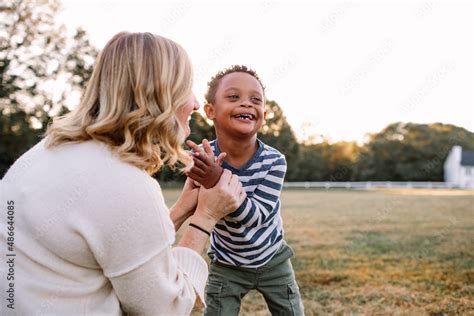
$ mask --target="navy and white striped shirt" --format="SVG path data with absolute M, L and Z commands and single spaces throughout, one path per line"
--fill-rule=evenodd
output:
M 262 266 L 272 258 L 280 247 L 283 237 L 283 227 L 280 212 L 280 196 L 287 167 L 285 156 L 275 149 L 257 140 L 259 146 L 257 151 L 249 161 L 238 170 L 224 161 L 222 166 L 238 176 L 248 196 L 239 208 L 218 222 L 211 235 L 211 248 L 215 253 L 216 260 L 223 263 L 241 267 L 256 268 Z M 220 154 L 217 139 L 210 143 L 216 157 Z

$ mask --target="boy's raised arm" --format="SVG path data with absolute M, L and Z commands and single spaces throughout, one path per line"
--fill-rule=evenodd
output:
M 284 156 L 279 156 L 272 164 L 267 174 L 261 183 L 257 187 L 251 197 L 247 197 L 237 210 L 229 214 L 225 219 L 230 226 L 232 226 L 232 222 L 237 222 L 244 227 L 248 227 L 260 225 L 266 222 L 275 216 L 280 205 L 280 195 L 283 185 L 284 178 L 287 168 L 286 161 Z
M 225 217 L 226 222 L 231 226 L 238 222 L 239 226 L 250 227 L 260 225 L 268 221 L 275 216 L 280 205 L 280 196 L 287 168 L 285 156 L 281 155 L 273 161 L 268 172 L 263 180 L 257 187 L 251 197 L 247 197 L 241 205 L 232 213 Z M 202 185 L 207 188 L 213 187 L 218 181 L 223 169 L 220 165 L 223 158 L 222 154 L 215 160 L 214 155 L 207 140 L 203 140 L 203 149 L 191 141 L 188 141 L 188 145 L 194 150 L 193 154 L 194 166 L 185 174 L 190 178 L 198 182 Z

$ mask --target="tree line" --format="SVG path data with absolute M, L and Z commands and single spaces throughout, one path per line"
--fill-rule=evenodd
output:
M 35 3 L 28 1 L 5 1 L 0 7 L 0 110 L 2 114 L 0 121 L 1 140 L 0 155 L 0 173 L 1 177 L 16 159 L 40 140 L 49 123 L 53 117 L 67 113 L 74 97 L 78 98 L 91 74 L 97 51 L 90 43 L 85 30 L 77 29 L 73 36 L 69 37 L 63 25 L 56 24 L 55 17 L 61 5 L 58 1 Z M 285 154 L 288 166 L 286 181 L 443 181 L 443 164 L 453 145 L 460 145 L 467 150 L 474 150 L 474 134 L 463 128 L 443 123 L 423 124 L 397 122 L 390 124 L 378 133 L 370 134 L 366 143 L 360 145 L 355 142 L 330 142 L 326 140 L 316 143 L 298 142 L 290 125 L 287 121 L 281 108 L 276 101 L 269 100 L 266 105 L 267 121 L 258 136 L 264 142 Z M 212 125 L 198 113 L 194 113 L 190 125 L 192 133 L 189 138 L 198 143 L 204 138 L 211 139 L 215 137 Z M 154 176 L 162 181 L 183 180 L 184 176 L 175 171 L 166 168 Z
M 298 142 L 281 109 L 275 101 L 267 101 L 267 116 L 271 117 L 257 136 L 264 142 L 285 154 L 288 166 L 286 181 L 443 181 L 443 170 L 444 162 L 449 152 L 454 145 L 460 145 L 466 150 L 474 150 L 474 134 L 463 128 L 448 124 L 437 123 L 429 124 L 423 124 L 396 122 L 389 125 L 379 132 L 368 135 L 368 141 L 360 146 L 357 142 L 340 141 L 332 143 L 327 140 L 314 144 Z M 192 135 L 189 137 L 194 141 L 200 141 L 204 138 L 214 139 L 213 127 L 199 113 L 195 113 L 191 122 Z

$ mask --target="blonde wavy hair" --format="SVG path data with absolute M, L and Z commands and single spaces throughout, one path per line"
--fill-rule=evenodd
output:
M 177 110 L 187 102 L 192 94 L 192 65 L 186 52 L 181 46 L 169 39 L 149 33 L 133 33 L 123 32 L 114 36 L 99 54 L 91 77 L 79 106 L 71 112 L 61 117 L 55 118 L 46 133 L 48 148 L 67 143 L 95 140 L 105 143 L 124 161 L 132 164 L 152 174 L 158 171 L 165 164 L 173 168 L 179 161 L 187 167 L 193 162 L 181 147 L 186 137 L 184 128 L 176 115 Z

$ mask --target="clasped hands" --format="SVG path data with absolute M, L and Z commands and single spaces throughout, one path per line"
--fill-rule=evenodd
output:
M 224 170 L 221 165 L 227 153 L 222 153 L 216 158 L 212 149 L 207 139 L 204 139 L 202 143 L 202 148 L 189 139 L 186 143 L 192 150 L 190 153 L 193 159 L 194 163 L 192 168 L 185 172 L 185 175 L 198 183 L 208 189 L 214 187 L 219 180 Z
M 192 141 L 186 142 L 192 149 L 192 155 L 194 162 L 194 166 L 184 173 L 188 176 L 180 196 L 172 208 L 172 216 L 176 229 L 183 223 L 186 218 L 193 215 L 193 223 L 210 231 L 219 220 L 237 209 L 244 201 L 247 196 L 237 175 L 233 175 L 229 170 L 225 170 L 221 166 L 223 160 L 226 154 L 222 153 L 216 158 L 212 150 L 208 141 L 204 139 L 202 149 Z M 198 181 L 200 186 L 196 185 Z

